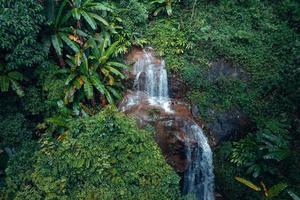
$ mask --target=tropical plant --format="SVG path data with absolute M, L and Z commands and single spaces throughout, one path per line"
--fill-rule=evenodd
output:
M 248 187 L 257 192 L 262 192 L 263 196 L 267 199 L 272 199 L 280 195 L 280 193 L 284 191 L 288 186 L 288 184 L 284 183 L 280 183 L 276 184 L 269 188 L 268 189 L 263 181 L 260 182 L 260 186 L 259 186 L 255 184 L 250 181 L 240 177 L 235 177 L 236 180 Z M 299 198 L 295 193 L 289 190 L 287 190 L 288 194 L 294 199 L 292 200 L 298 200 Z
M 75 52 L 79 51 L 80 47 L 84 42 L 85 38 L 89 36 L 89 32 L 87 28 L 90 27 L 93 31 L 102 26 L 107 26 L 111 27 L 109 23 L 103 16 L 106 15 L 106 12 L 112 12 L 112 9 L 108 5 L 91 0 L 77 0 L 73 1 L 63 0 L 57 5 L 57 1 L 51 0 L 46 1 L 47 15 L 50 22 L 53 33 L 51 36 L 51 42 L 58 56 L 62 55 L 63 48 L 64 42 L 71 49 Z M 84 27 L 87 31 L 83 32 Z M 88 27 L 83 25 L 87 24 Z M 57 10 L 57 13 L 54 12 Z
M 168 16 L 171 16 L 173 12 L 172 7 L 175 3 L 179 2 L 181 0 L 155 0 L 151 1 L 151 5 L 152 4 L 158 5 L 158 8 L 154 11 L 153 15 L 156 16 L 161 12 L 166 12 Z
M 0 90 L 1 92 L 5 92 L 9 91 L 9 87 L 10 88 L 18 94 L 16 95 L 23 96 L 24 96 L 24 92 L 19 82 L 23 80 L 24 80 L 24 75 L 19 72 L 15 70 L 10 71 L 5 69 L 7 68 L 2 64 L 0 62 Z
M 283 134 L 272 132 L 272 127 L 268 127 L 260 130 L 254 135 L 249 135 L 243 139 L 238 142 L 234 142 L 230 157 L 230 161 L 240 167 L 245 167 L 248 174 L 252 174 L 254 178 L 261 176 L 265 173 L 275 174 L 278 172 L 277 167 L 278 162 L 285 160 L 291 153 L 289 147 L 288 137 Z
M 69 67 L 69 75 L 67 78 L 65 83 L 66 87 L 66 94 L 64 100 L 66 105 L 67 104 L 73 101 L 76 93 L 83 90 L 83 93 L 78 93 L 78 101 L 81 101 L 84 97 L 91 101 L 94 97 L 94 90 L 98 91 L 109 103 L 113 103 L 115 99 L 119 99 L 120 97 L 118 90 L 121 86 L 119 81 L 125 77 L 121 70 L 128 67 L 122 63 L 111 61 L 113 54 L 118 46 L 118 42 L 113 43 L 111 46 L 107 46 L 107 40 L 100 38 L 98 41 L 92 38 L 86 42 L 82 50 L 73 56 L 69 56 L 69 60 L 66 61 Z

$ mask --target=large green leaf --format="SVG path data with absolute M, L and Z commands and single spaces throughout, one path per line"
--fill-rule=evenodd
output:
M 61 23 L 62 25 L 62 20 L 61 16 L 64 8 L 66 5 L 68 1 L 67 0 L 63 0 L 60 7 L 56 17 L 55 23 L 55 27 L 58 27 Z
M 7 75 L 9 78 L 20 81 L 21 80 L 25 79 L 24 78 L 23 74 L 20 73 L 16 71 L 12 71 L 13 72 L 9 72 Z
M 98 15 L 97 14 L 89 13 L 90 16 L 102 23 L 106 26 L 110 25 L 109 24 L 105 19 Z
M 107 58 L 106 59 L 105 61 L 114 53 L 119 43 L 119 41 L 114 42 L 110 47 L 109 45 L 109 47 L 105 52 L 103 56 Z
M 4 75 L 2 76 L 0 76 L 0 88 L 2 92 L 7 92 L 9 88 L 9 82 L 10 84 L 8 77 Z
M 109 62 L 106 64 L 113 66 L 119 67 L 123 69 L 128 69 L 129 68 L 128 65 L 122 63 L 116 62 Z
M 61 33 L 59 34 L 62 39 L 74 52 L 78 52 L 79 51 L 79 47 L 74 41 L 70 40 L 66 34 L 65 33 Z
M 292 197 L 293 200 L 300 200 L 300 197 L 298 196 L 293 192 L 289 190 L 287 190 L 288 194 Z
M 239 177 L 235 177 L 236 180 L 252 189 L 256 191 L 261 191 L 261 188 L 253 183 L 243 178 Z
M 166 9 L 168 16 L 171 16 L 172 14 L 172 9 L 171 4 L 167 4 L 169 5 L 166 5 Z
M 92 85 L 86 76 L 81 76 L 81 77 L 84 82 L 84 91 L 88 99 L 92 99 L 94 95 L 93 92 L 93 87 Z
M 80 12 L 78 8 L 73 8 L 71 11 L 73 18 L 77 20 L 80 20 L 81 16 L 79 12 Z
M 62 55 L 62 49 L 61 51 L 62 44 L 61 39 L 57 37 L 56 33 L 55 35 L 52 35 L 51 37 L 51 41 L 54 48 L 57 54 L 60 56 Z
M 105 88 L 105 87 L 101 81 L 100 80 L 100 79 L 98 75 L 92 75 L 91 78 L 92 83 L 98 91 L 102 94 L 104 94 Z
M 105 11 L 111 11 L 113 10 L 109 7 L 103 4 L 99 3 L 90 3 L 85 6 L 90 10 Z
M 86 21 L 90 26 L 93 30 L 96 30 L 97 26 L 96 22 L 94 20 L 87 12 L 83 11 L 81 11 L 81 15 L 83 16 Z
M 280 183 L 278 184 L 277 184 L 273 186 L 269 189 L 267 193 L 268 193 L 268 198 L 272 198 L 277 196 L 284 190 L 289 186 L 285 183 Z
M 12 88 L 17 94 L 17 95 L 21 97 L 24 96 L 24 92 L 20 84 L 17 82 L 13 80 L 11 80 L 10 79 Z
M 116 69 L 112 67 L 109 66 L 106 68 L 114 74 L 118 76 L 123 79 L 125 78 L 125 75 Z
M 73 74 L 70 74 L 67 78 L 65 82 L 65 85 L 69 85 L 70 83 L 77 75 L 76 73 L 71 73 Z

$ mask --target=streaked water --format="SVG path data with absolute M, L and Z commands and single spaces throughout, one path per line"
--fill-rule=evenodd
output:
M 197 200 L 214 200 L 214 180 L 212 156 L 212 152 L 207 139 L 202 130 L 193 120 L 191 119 L 184 121 L 182 131 L 189 136 L 188 138 L 192 138 L 192 141 L 185 141 L 187 142 L 185 151 L 187 159 L 190 164 L 188 168 L 184 173 L 183 182 L 183 194 L 193 197 Z M 153 50 L 144 50 L 143 56 L 134 64 L 133 73 L 135 75 L 134 86 L 134 93 L 130 95 L 126 105 L 121 108 L 124 111 L 135 105 L 138 105 L 146 100 L 149 105 L 153 105 L 161 108 L 166 112 L 172 115 L 181 115 L 171 109 L 171 101 L 168 95 L 168 86 L 167 73 L 164 60 L 157 60 L 153 54 Z

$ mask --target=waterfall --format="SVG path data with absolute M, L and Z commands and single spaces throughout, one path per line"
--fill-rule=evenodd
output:
M 183 124 L 180 130 L 186 134 L 190 140 L 187 141 L 185 152 L 189 165 L 185 171 L 183 177 L 183 194 L 192 196 L 197 200 L 214 200 L 214 180 L 212 156 L 212 152 L 207 139 L 202 130 L 191 118 L 180 118 L 180 122 L 182 120 Z M 131 110 L 135 105 L 138 109 L 140 105 L 149 105 L 164 110 L 165 114 L 163 115 L 180 116 L 180 113 L 172 109 L 172 101 L 168 95 L 168 84 L 167 73 L 164 60 L 158 59 L 154 56 L 154 52 L 151 48 L 143 51 L 143 56 L 134 64 L 132 73 L 135 75 L 134 86 L 134 92 L 127 97 L 125 104 L 120 107 L 122 111 Z M 170 123 L 172 125 L 171 120 Z
M 139 59 L 137 63 L 134 66 L 134 71 L 133 71 L 136 76 L 135 82 L 135 86 L 138 90 L 142 90 L 142 88 L 144 88 L 144 92 L 149 96 L 151 97 L 155 97 L 159 99 L 164 99 L 168 98 L 168 87 L 167 72 L 165 68 L 165 63 L 162 59 L 162 61 L 158 60 L 153 56 L 153 52 L 145 51 L 144 49 L 144 54 L 143 58 Z M 145 80 L 140 79 L 142 73 L 143 74 L 145 75 Z
M 183 194 L 193 194 L 197 199 L 202 200 L 213 200 L 214 198 L 213 188 L 214 178 L 213 169 L 212 152 L 210 147 L 208 144 L 207 139 L 204 134 L 202 129 L 195 123 L 192 123 L 187 126 L 185 133 L 191 133 L 197 142 L 197 144 L 194 148 L 188 145 L 187 144 L 186 155 L 188 159 L 191 163 L 189 167 L 184 174 L 183 187 Z

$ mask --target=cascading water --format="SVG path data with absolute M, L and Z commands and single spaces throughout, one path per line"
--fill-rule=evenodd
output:
M 185 155 L 189 164 L 183 175 L 183 194 L 187 194 L 193 196 L 198 200 L 214 200 L 214 193 L 213 189 L 214 185 L 214 181 L 212 157 L 212 152 L 207 139 L 202 130 L 191 118 L 180 118 L 181 113 L 177 112 L 172 109 L 173 102 L 168 96 L 168 87 L 167 72 L 165 68 L 165 62 L 162 60 L 158 60 L 153 54 L 153 49 L 143 50 L 143 55 L 135 64 L 132 72 L 135 77 L 134 84 L 134 92 L 127 96 L 126 103 L 119 107 L 125 112 L 140 105 L 149 105 L 162 110 L 165 112 L 164 116 L 171 116 L 167 126 L 172 126 L 173 122 L 172 119 L 182 122 L 179 129 L 187 135 L 189 139 L 186 144 Z
M 185 127 L 185 133 L 192 133 L 197 143 L 196 147 L 192 148 L 191 146 L 187 146 L 186 154 L 191 163 L 188 169 L 184 172 L 183 191 L 184 194 L 193 194 L 200 200 L 213 200 L 214 198 L 213 188 L 214 178 L 213 170 L 212 153 L 210 146 L 208 144 L 207 139 L 203 133 L 203 131 L 197 124 L 192 122 L 190 125 Z

